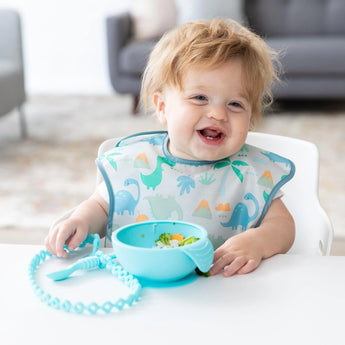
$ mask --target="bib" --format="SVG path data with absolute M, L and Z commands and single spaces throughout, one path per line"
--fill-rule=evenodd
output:
M 149 220 L 181 220 L 199 224 L 207 229 L 211 241 L 215 249 L 231 237 L 249 228 L 259 226 L 273 199 L 281 195 L 280 188 L 293 177 L 295 169 L 291 161 L 279 155 L 245 144 L 240 151 L 230 157 L 217 161 L 190 161 L 174 157 L 168 151 L 167 147 L 169 138 L 166 132 L 141 133 L 125 138 L 118 142 L 114 148 L 97 158 L 96 163 L 103 176 L 107 192 L 99 191 L 109 203 L 109 213 L 106 239 L 110 240 L 112 232 L 127 224 Z

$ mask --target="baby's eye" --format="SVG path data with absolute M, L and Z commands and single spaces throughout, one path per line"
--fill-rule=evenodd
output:
M 205 101 L 208 99 L 204 96 L 202 95 L 198 95 L 193 98 L 199 101 Z
M 233 102 L 229 103 L 229 106 L 237 108 L 241 108 L 242 106 L 240 103 L 236 102 Z

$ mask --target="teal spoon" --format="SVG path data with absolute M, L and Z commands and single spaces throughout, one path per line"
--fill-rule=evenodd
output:
M 100 258 L 97 256 L 91 256 L 89 257 L 83 258 L 79 260 L 75 263 L 68 267 L 62 270 L 52 272 L 46 275 L 46 276 L 54 281 L 58 281 L 66 279 L 77 270 L 85 270 L 97 267 L 99 267 L 100 263 Z

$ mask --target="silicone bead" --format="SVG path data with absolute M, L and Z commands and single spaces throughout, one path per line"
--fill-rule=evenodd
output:
M 92 303 L 91 302 L 87 308 L 88 311 L 92 314 L 96 314 L 97 312 L 100 308 L 97 303 L 93 303 L 95 302 Z
M 60 309 L 60 299 L 57 297 L 56 297 L 52 299 L 50 305 L 51 306 L 56 309 Z
M 111 271 L 113 275 L 118 276 L 119 273 L 121 268 L 117 265 L 114 267 L 112 267 Z
M 36 292 L 36 296 L 40 297 L 40 296 L 44 295 L 44 291 L 37 286 L 35 292 Z
M 104 303 L 103 304 L 101 308 L 104 312 L 108 313 L 112 310 L 113 306 L 113 304 L 109 301 L 108 301 Z
M 46 258 L 46 251 L 41 251 L 40 254 L 40 260 L 44 261 Z
M 73 308 L 75 312 L 79 314 L 83 313 L 83 312 L 85 308 L 84 304 L 81 302 L 77 302 L 74 306 Z
M 45 293 L 43 293 L 40 297 L 41 302 L 46 303 L 50 300 L 48 299 L 47 298 L 47 294 Z
M 62 309 L 67 312 L 71 312 L 70 311 L 72 307 L 72 305 L 71 302 L 69 300 L 65 300 L 62 304 Z
M 134 295 L 130 295 L 127 299 L 127 303 L 130 307 L 132 305 L 135 300 L 135 296 Z

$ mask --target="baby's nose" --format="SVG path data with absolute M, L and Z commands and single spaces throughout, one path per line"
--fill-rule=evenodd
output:
M 208 114 L 208 115 L 209 118 L 213 118 L 219 121 L 226 120 L 227 118 L 227 110 L 225 107 L 221 106 L 213 106 L 210 110 Z

